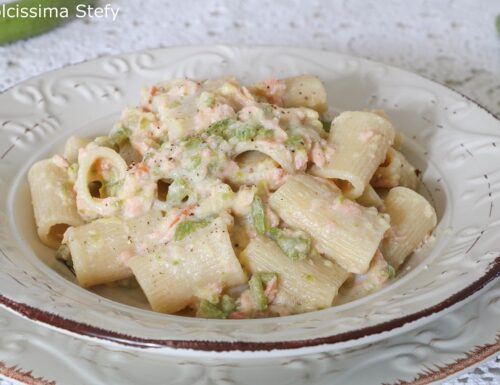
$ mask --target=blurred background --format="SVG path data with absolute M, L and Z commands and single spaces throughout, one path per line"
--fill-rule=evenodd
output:
M 410 70 L 453 87 L 476 100 L 500 116 L 500 33 L 496 30 L 495 21 L 500 12 L 500 0 L 415 0 L 411 1 L 397 0 L 380 1 L 376 0 L 278 0 L 270 1 L 248 0 L 190 0 L 176 1 L 154 0 L 97 0 L 97 6 L 109 4 L 119 11 L 117 17 L 76 19 L 44 34 L 28 40 L 0 46 L 0 91 L 5 89 L 29 77 L 69 64 L 83 61 L 103 55 L 159 47 L 200 44 L 292 45 L 336 51 L 373 59 Z M 34 3 L 47 3 L 54 0 L 39 0 Z M 75 3 L 70 0 L 57 0 L 63 2 Z M 0 4 L 10 1 L 0 0 Z
M 185 0 L 181 1 L 149 0 L 95 1 L 101 7 L 110 4 L 118 13 L 114 21 L 111 14 L 104 18 L 79 18 L 31 39 L 0 45 L 0 92 L 30 77 L 71 64 L 105 55 L 167 46 L 219 44 L 242 45 L 281 45 L 306 47 L 341 52 L 375 60 L 409 70 L 445 84 L 472 98 L 500 117 L 500 0 L 415 0 L 411 1 L 397 0 L 308 0 L 278 0 L 270 1 L 248 0 Z M 500 384 L 500 357 L 446 384 Z M 7 28 L 17 28 L 12 22 L 5 24 L 0 16 L 0 37 L 7 32 Z M 31 4 L 46 4 L 55 0 L 23 0 Z M 40 30 L 40 21 L 34 20 L 34 30 Z M 68 0 L 56 0 L 60 4 L 76 2 Z M 12 2 L 0 0 L 0 6 Z

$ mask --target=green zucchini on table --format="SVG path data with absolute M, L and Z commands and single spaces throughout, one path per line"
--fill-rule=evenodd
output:
M 29 38 L 41 34 L 59 26 L 72 18 L 76 13 L 78 5 L 94 5 L 97 0 L 19 0 L 5 4 L 5 12 L 1 12 L 0 21 L 0 45 L 11 43 L 15 41 Z M 47 17 L 8 17 L 6 13 L 12 8 L 25 9 L 36 9 L 38 14 L 43 13 L 38 11 L 40 9 L 49 8 L 68 9 L 68 17 L 64 17 L 60 12 L 53 12 L 51 16 L 46 13 Z

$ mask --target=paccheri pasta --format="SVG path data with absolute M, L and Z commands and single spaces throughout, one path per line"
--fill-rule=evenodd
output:
M 144 89 L 140 106 L 126 109 L 109 135 L 91 139 L 72 137 L 67 142 L 64 154 L 40 161 L 31 168 L 28 176 L 39 238 L 49 247 L 58 248 L 57 257 L 71 268 L 80 286 L 89 287 L 133 278 L 139 283 L 153 310 L 170 314 L 181 312 L 207 318 L 249 318 L 293 314 L 320 309 L 353 300 L 384 286 L 404 261 L 430 234 L 437 222 L 434 208 L 416 190 L 419 182 L 414 168 L 394 146 L 395 138 L 400 138 L 387 116 L 380 112 L 345 111 L 330 121 L 325 88 L 317 77 L 304 75 L 280 80 L 267 80 L 247 88 L 231 78 L 208 80 L 175 79 Z

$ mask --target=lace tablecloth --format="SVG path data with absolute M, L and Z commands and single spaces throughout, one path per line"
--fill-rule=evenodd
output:
M 110 3 L 120 10 L 115 21 L 108 19 L 79 19 L 41 37 L 0 48 L 0 91 L 32 76 L 72 63 L 94 58 L 101 55 L 159 47 L 199 44 L 287 45 L 320 48 L 365 57 L 413 71 L 452 87 L 477 101 L 495 114 L 500 117 L 500 37 L 495 28 L 495 18 L 500 12 L 500 1 L 496 0 L 397 1 L 360 0 L 342 1 L 301 0 L 271 2 L 255 0 L 237 1 L 208 0 L 204 1 L 117 0 Z M 497 358 L 445 384 L 500 384 L 500 357 Z M 0 379 L 0 385 L 9 384 Z

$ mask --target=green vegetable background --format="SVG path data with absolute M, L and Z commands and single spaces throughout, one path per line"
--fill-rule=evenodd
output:
M 26 39 L 46 32 L 70 20 L 70 18 L 51 17 L 29 18 L 10 18 L 3 15 L 0 18 L 0 45 L 8 44 L 18 40 Z M 76 8 L 80 4 L 91 5 L 95 5 L 96 0 L 19 0 L 7 4 L 5 8 L 19 7 L 34 8 L 40 6 L 47 7 L 68 8 L 70 16 L 75 16 Z

